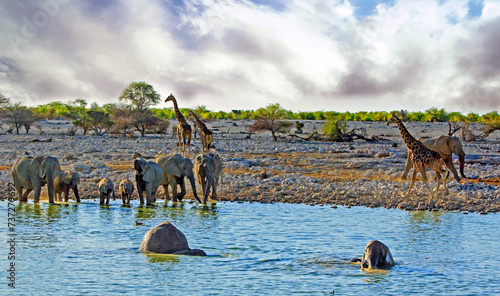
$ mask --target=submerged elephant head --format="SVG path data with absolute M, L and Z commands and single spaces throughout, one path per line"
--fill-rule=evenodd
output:
M 395 265 L 392 255 L 388 247 L 384 244 L 379 241 L 375 240 L 369 242 L 365 248 L 361 262 L 361 268 L 366 269 L 388 269 Z

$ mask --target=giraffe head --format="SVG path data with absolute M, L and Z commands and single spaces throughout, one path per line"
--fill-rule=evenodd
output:
M 386 125 L 388 126 L 393 123 L 396 123 L 401 122 L 399 118 L 395 115 L 393 114 L 391 118 L 388 120 Z
M 167 102 L 175 100 L 175 98 L 172 93 L 166 98 L 165 102 Z

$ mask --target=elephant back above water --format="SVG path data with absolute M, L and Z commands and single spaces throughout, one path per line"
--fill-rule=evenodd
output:
M 161 184 L 164 188 L 166 201 L 169 197 L 168 186 L 170 186 L 172 191 L 172 199 L 174 202 L 182 200 L 186 193 L 185 176 L 190 182 L 194 197 L 199 202 L 201 202 L 197 194 L 192 162 L 189 158 L 185 158 L 178 154 L 162 154 L 156 158 L 156 162 L 163 169 L 163 176 Z M 180 185 L 181 191 L 179 194 L 176 187 Z
M 48 189 L 49 203 L 54 203 L 54 196 L 55 190 L 54 179 L 62 174 L 62 172 L 59 161 L 55 157 L 47 156 L 38 156 L 34 158 L 30 157 L 24 157 L 16 161 L 11 168 L 11 173 L 18 196 L 19 201 L 27 201 L 28 196 L 31 191 L 34 191 L 34 202 L 38 204 L 41 191 L 41 187 L 47 184 Z M 21 190 L 26 189 L 24 193 Z

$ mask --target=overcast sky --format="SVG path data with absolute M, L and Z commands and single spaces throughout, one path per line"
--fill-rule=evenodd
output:
M 180 107 L 206 105 L 209 110 L 256 109 L 271 103 L 279 103 L 286 109 L 297 111 L 389 111 L 394 110 L 423 111 L 433 107 L 454 111 L 483 113 L 500 110 L 500 1 L 388 0 L 316 1 L 312 0 L 198 1 L 150 1 L 128 0 L 119 1 L 29 0 L 0 0 L 0 87 L 11 98 L 31 106 L 54 101 L 66 102 L 81 98 L 101 104 L 117 102 L 121 92 L 130 82 L 144 81 L 152 85 L 162 96 L 162 101 L 172 92 L 177 99 Z M 170 107 L 171 103 L 162 103 L 156 107 Z

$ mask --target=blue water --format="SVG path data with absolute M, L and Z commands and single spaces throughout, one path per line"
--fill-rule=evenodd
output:
M 343 295 L 491 295 L 499 294 L 500 252 L 500 214 L 485 215 L 438 212 L 409 212 L 393 209 L 355 207 L 351 208 L 284 204 L 220 203 L 204 206 L 196 204 L 160 204 L 153 208 L 144 208 L 133 202 L 131 207 L 122 207 L 118 200 L 107 207 L 92 201 L 59 205 L 25 203 L 17 206 L 16 239 L 16 289 L 8 288 L 6 277 L 8 245 L 4 243 L 7 239 L 7 202 L 0 202 L 0 224 L 1 230 L 0 267 L 3 272 L 0 289 L 0 295 L 293 295 Z M 209 253 L 208 257 L 161 255 L 149 256 L 137 251 L 146 231 L 164 221 L 170 221 L 186 235 L 191 248 L 200 248 Z M 367 272 L 360 270 L 358 265 L 347 263 L 351 258 L 361 256 L 365 246 L 371 239 L 378 239 L 388 245 L 398 265 L 388 271 Z M 137 220 L 143 225 L 134 225 Z

